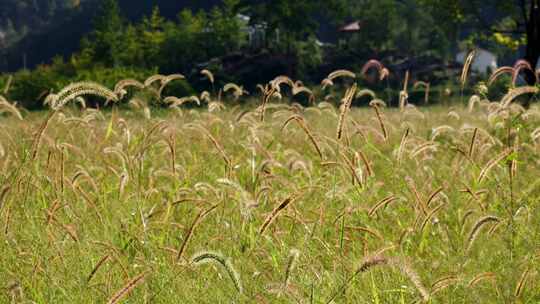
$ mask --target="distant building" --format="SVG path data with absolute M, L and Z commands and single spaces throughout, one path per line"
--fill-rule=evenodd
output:
M 236 17 L 241 25 L 241 30 L 245 35 L 247 39 L 247 44 L 250 48 L 255 49 L 260 49 L 266 47 L 270 43 L 279 44 L 281 40 L 281 33 L 279 29 L 276 29 L 272 32 L 268 33 L 268 25 L 266 22 L 252 23 L 251 21 L 251 17 L 243 14 L 237 14 Z M 330 44 L 317 39 L 313 42 L 319 47 L 324 47 L 330 45 Z M 349 31 L 353 31 L 353 28 L 349 28 Z
M 477 52 L 472 64 L 471 70 L 478 73 L 487 74 L 497 69 L 498 68 L 497 61 L 497 57 L 492 53 L 486 50 L 482 49 L 477 49 Z M 464 64 L 465 60 L 469 53 L 464 51 L 456 54 L 456 61 L 459 63 Z
M 337 28 L 333 28 L 333 30 L 330 37 L 331 37 L 333 43 L 341 45 L 341 47 L 345 48 L 349 48 L 349 44 L 354 37 L 360 33 L 363 27 L 363 23 L 357 20 L 356 21 L 352 21 L 345 24 Z
M 237 14 L 237 18 L 242 25 L 242 31 L 247 34 L 248 44 L 250 47 L 256 49 L 264 47 L 266 40 L 266 36 L 267 24 L 261 23 L 250 25 L 251 17 L 243 14 Z

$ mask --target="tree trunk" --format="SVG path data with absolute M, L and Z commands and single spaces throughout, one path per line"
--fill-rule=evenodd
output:
M 526 23 L 527 39 L 526 54 L 524 59 L 529 62 L 533 70 L 533 71 L 525 70 L 525 79 L 529 85 L 533 85 L 537 82 L 537 78 L 535 70 L 539 59 L 540 53 L 540 15 L 539 0 L 532 0 L 531 3 L 530 14 L 529 19 Z

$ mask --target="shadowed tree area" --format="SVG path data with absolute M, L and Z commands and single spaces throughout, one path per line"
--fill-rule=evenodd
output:
M 242 83 L 250 89 L 281 74 L 316 84 L 331 71 L 342 68 L 359 71 L 369 59 L 380 60 L 393 71 L 387 82 L 396 86 L 408 69 L 413 79 L 446 85 L 460 73 L 462 61 L 456 62 L 457 54 L 479 48 L 491 52 L 499 66 L 512 65 L 521 58 L 530 64 L 519 78 L 531 85 L 536 82 L 535 70 L 540 52 L 540 26 L 537 0 L 525 1 L 393 0 L 278 1 L 236 0 L 210 1 L 172 1 L 140 2 L 109 0 L 45 0 L 21 1 L 5 0 L 0 5 L 0 13 L 4 18 L 0 23 L 0 68 L 12 72 L 25 68 L 31 70 L 17 73 L 20 87 L 14 86 L 11 98 L 29 101 L 44 91 L 58 89 L 69 81 L 92 77 L 109 85 L 123 75 L 141 78 L 157 72 L 165 74 L 178 73 L 194 75 L 204 68 L 212 70 L 223 84 L 229 82 Z M 390 88 L 389 84 L 373 83 L 381 90 Z M 37 83 L 25 90 L 24 83 Z M 198 87 L 196 79 L 191 85 Z

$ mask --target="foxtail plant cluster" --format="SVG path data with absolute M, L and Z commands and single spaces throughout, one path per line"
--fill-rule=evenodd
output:
M 192 96 L 165 96 L 172 81 L 186 81 L 182 75 L 154 75 L 144 81 L 125 78 L 112 89 L 90 82 L 77 82 L 47 97 L 48 113 L 31 113 L 0 96 L 0 136 L 0 276 L 5 282 L 0 302 L 104 302 L 199 303 L 203 302 L 320 303 L 356 302 L 393 303 L 532 303 L 538 301 L 540 256 L 539 196 L 540 109 L 536 103 L 526 109 L 519 101 L 538 94 L 538 87 L 513 85 L 495 101 L 488 100 L 484 91 L 504 73 L 517 77 L 530 68 L 523 63 L 494 72 L 491 80 L 465 104 L 451 108 L 414 106 L 414 102 L 427 103 L 434 95 L 428 82 L 415 82 L 412 88 L 425 90 L 424 100 L 410 99 L 411 72 L 405 75 L 399 108 L 393 109 L 389 100 L 357 84 L 355 79 L 377 75 L 375 82 L 398 76 L 374 59 L 358 73 L 341 69 L 329 74 L 316 89 L 283 75 L 259 86 L 251 98 L 241 85 L 229 83 L 222 88 L 209 70 L 200 71 L 209 88 Z M 115 103 L 111 111 L 88 108 L 83 99 L 92 96 Z M 132 93 L 142 89 L 170 109 L 152 112 L 149 102 Z M 467 87 L 474 53 L 468 57 L 459 84 Z M 354 108 L 355 101 L 368 98 L 370 108 Z M 249 101 L 239 107 L 233 100 Z

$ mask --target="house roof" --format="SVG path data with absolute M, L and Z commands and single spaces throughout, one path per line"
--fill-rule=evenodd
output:
M 360 31 L 361 27 L 361 25 L 360 21 L 355 21 L 345 25 L 338 30 L 340 32 L 356 32 Z

